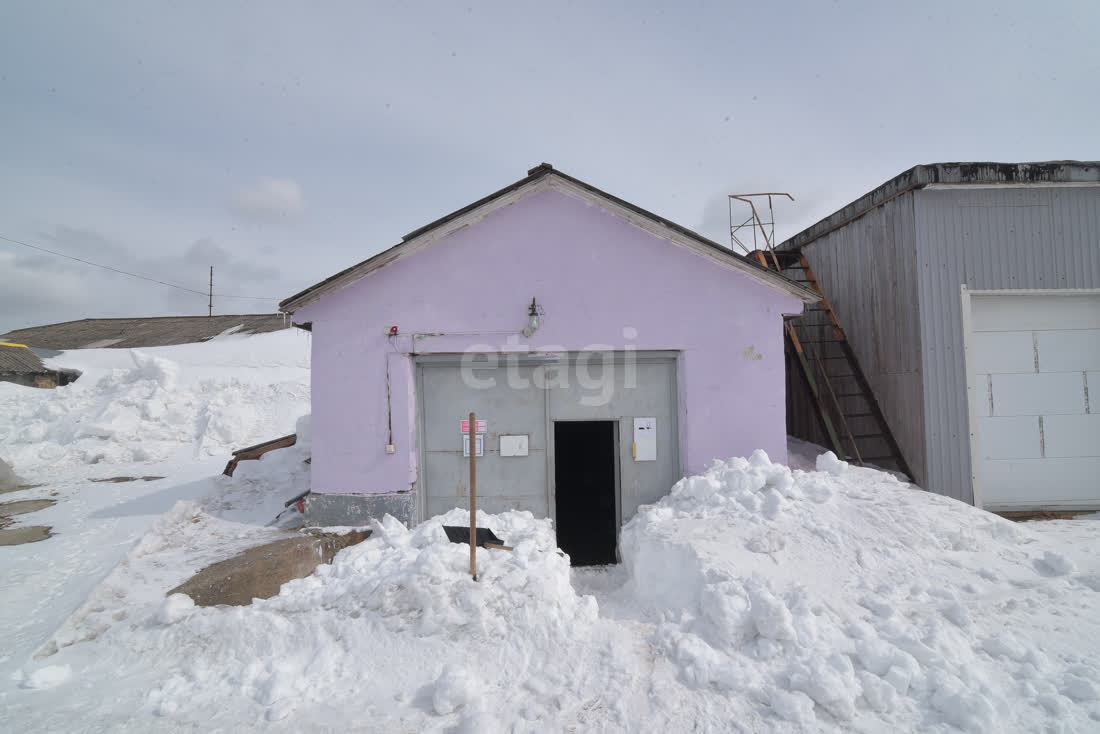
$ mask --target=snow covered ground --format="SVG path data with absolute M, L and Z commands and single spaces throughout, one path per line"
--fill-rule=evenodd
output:
M 0 387 L 0 409 L 28 423 L 20 426 L 0 417 L 0 453 L 24 478 L 45 484 L 26 496 L 57 494 L 58 504 L 23 521 L 52 524 L 59 535 L 41 543 L 0 549 L 5 584 L 0 671 L 0 730 L 39 731 L 264 730 L 283 731 L 973 731 L 1100 731 L 1100 523 L 1093 518 L 1018 525 L 902 483 L 890 475 L 811 455 L 800 444 L 788 467 L 773 464 L 761 453 L 718 463 L 705 474 L 684 479 L 660 503 L 642 508 L 621 534 L 622 566 L 573 570 L 556 551 L 551 523 L 520 512 L 478 517 L 515 551 L 479 550 L 479 582 L 467 576 L 468 548 L 447 542 L 440 525 L 469 522 L 461 510 L 410 530 L 387 518 L 366 542 L 345 550 L 312 577 L 289 582 L 280 595 L 244 608 L 195 608 L 186 597 L 163 595 L 201 566 L 282 532 L 263 525 L 307 480 L 308 420 L 299 423 L 299 444 L 241 465 L 233 478 L 216 477 L 230 448 L 289 432 L 309 404 L 304 339 L 287 333 L 149 352 L 144 358 L 114 352 L 76 383 L 82 394 Z M 89 484 L 88 476 L 165 475 L 150 483 Z
M 158 518 L 178 502 L 214 493 L 230 504 L 218 477 L 232 449 L 294 431 L 296 417 L 309 412 L 309 342 L 306 334 L 291 330 L 256 336 L 224 336 L 202 344 L 134 350 L 75 350 L 51 360 L 51 364 L 82 370 L 80 379 L 63 389 L 39 390 L 0 382 L 0 455 L 32 489 L 0 495 L 0 502 L 44 498 L 58 501 L 52 508 L 14 518 L 21 525 L 50 525 L 56 536 L 40 543 L 0 547 L 0 575 L 5 597 L 0 610 L 0 730 L 12 729 L 6 704 L 13 686 L 28 685 L 21 672 L 34 656 L 99 589 Z M 266 506 L 255 507 L 254 519 L 270 515 L 277 498 L 264 492 Z M 93 482 L 94 478 L 164 476 L 153 481 Z M 256 491 L 246 471 L 234 488 L 242 496 Z M 242 501 L 236 512 L 247 512 L 250 504 Z M 218 552 L 210 537 L 211 558 Z

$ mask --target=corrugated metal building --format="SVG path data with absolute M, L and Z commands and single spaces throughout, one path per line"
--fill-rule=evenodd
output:
M 1100 507 L 1100 320 L 1100 162 L 1061 161 L 1042 163 L 940 163 L 914 167 L 785 242 L 778 249 L 801 251 L 830 301 L 917 483 L 924 488 L 993 509 Z M 790 431 L 796 436 L 824 443 L 805 390 L 788 390 Z

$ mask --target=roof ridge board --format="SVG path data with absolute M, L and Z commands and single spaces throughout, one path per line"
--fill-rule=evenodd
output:
M 561 172 L 549 167 L 540 166 L 532 169 L 527 176 L 478 200 L 451 212 L 412 231 L 402 237 L 402 243 L 434 229 L 450 221 L 476 209 L 500 197 L 518 189 L 529 183 L 553 173 L 570 178 Z
M 755 269 L 766 273 L 770 276 L 778 275 L 785 280 L 791 279 L 746 257 L 697 232 L 602 190 L 592 185 L 559 171 L 554 171 L 557 175 L 575 184 L 579 185 L 612 202 L 630 209 L 667 227 L 683 235 L 696 240 L 726 255 L 732 256 Z
M 281 301 L 278 305 L 281 311 L 286 309 L 287 305 L 339 279 L 357 269 L 385 256 L 403 245 L 410 240 L 462 215 L 469 212 L 542 177 L 551 172 L 560 173 L 548 167 L 537 167 L 532 173 L 520 180 L 414 230 L 403 236 L 401 241 L 310 286 Z
M 410 241 L 468 213 L 472 212 L 543 177 L 556 176 L 614 204 L 621 206 L 712 249 L 726 257 L 731 257 L 769 280 L 802 291 L 816 298 L 818 294 L 801 286 L 782 274 L 761 265 L 684 226 L 607 192 L 553 167 L 549 164 L 543 163 L 529 170 L 528 175 L 517 181 L 406 234 L 400 242 L 332 275 L 285 299 L 279 303 L 280 310 L 286 311 L 295 303 L 373 262 L 390 255 Z
M 625 208 L 681 236 L 697 242 L 735 268 L 745 266 L 748 276 L 758 275 L 767 280 L 790 291 L 800 291 L 812 299 L 800 298 L 806 302 L 815 302 L 821 299 L 819 294 L 777 271 L 761 264 L 694 231 L 638 206 L 561 172 L 555 172 L 563 179 L 586 190 L 595 195 L 606 199 L 611 204 Z

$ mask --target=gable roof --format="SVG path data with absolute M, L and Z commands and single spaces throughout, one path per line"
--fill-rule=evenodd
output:
M 954 162 L 923 164 L 912 167 L 863 196 L 778 245 L 777 249 L 797 249 L 809 244 L 906 192 L 934 185 L 953 186 L 970 186 L 1046 184 L 1100 184 L 1100 161 L 1059 161 L 1010 163 L 988 162 Z
M 247 314 L 237 315 L 86 319 L 15 330 L 0 337 L 0 341 L 14 342 L 43 349 L 58 350 L 89 348 L 133 348 L 174 345 L 206 341 L 238 326 L 236 333 L 255 334 L 279 330 L 291 326 L 282 314 Z
M 338 273 L 282 301 L 279 305 L 281 311 L 291 313 L 329 293 L 336 291 L 397 260 L 432 244 L 460 228 L 480 220 L 496 209 L 513 202 L 535 191 L 552 188 L 592 200 L 655 235 L 685 245 L 698 252 L 733 267 L 772 288 L 786 292 L 808 304 L 820 299 L 814 291 L 774 271 L 764 267 L 697 233 L 557 170 L 546 162 L 528 170 L 527 176 L 485 197 L 406 234 L 400 243 Z

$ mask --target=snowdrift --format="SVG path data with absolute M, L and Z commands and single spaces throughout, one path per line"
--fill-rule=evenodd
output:
M 100 639 L 139 616 L 142 609 L 163 599 L 166 581 L 182 582 L 200 567 L 258 543 L 275 531 L 263 528 L 291 497 L 309 486 L 302 455 L 273 460 L 271 474 L 235 483 L 221 482 L 218 474 L 229 457 L 229 450 L 292 432 L 298 417 L 309 412 L 309 335 L 296 329 L 261 335 L 225 335 L 203 343 L 137 350 L 119 349 L 71 350 L 49 361 L 52 367 L 81 369 L 79 381 L 50 391 L 0 382 L 0 456 L 20 478 L 1 480 L 35 487 L 3 496 L 4 501 L 49 499 L 57 504 L 12 518 L 14 527 L 36 525 L 51 527 L 52 537 L 42 542 L 0 547 L 0 582 L 6 591 L 0 621 L 0 730 L 88 730 L 78 714 L 42 722 L 48 712 L 36 699 L 38 689 L 56 686 L 69 691 L 62 668 L 49 669 L 54 658 L 35 659 L 36 651 L 65 648 L 57 657 L 98 647 Z M 172 533 L 160 537 L 149 529 L 180 500 L 195 500 L 208 494 L 215 497 L 183 525 L 177 516 Z M 96 669 L 96 683 L 85 677 L 85 668 L 73 665 L 73 686 L 91 686 L 101 695 L 116 688 L 117 670 Z M 140 557 L 132 555 L 144 537 L 164 544 Z M 118 730 L 110 717 L 99 726 L 103 730 Z
M 1099 726 L 1100 665 L 1080 648 L 1081 639 L 1097 640 L 1097 622 L 1076 599 L 1083 594 L 1095 611 L 1096 573 L 1076 574 L 1073 560 L 1047 548 L 1026 528 L 952 500 L 917 490 L 882 472 L 851 467 L 828 452 L 817 459 L 818 472 L 791 471 L 761 453 L 717 464 L 707 473 L 682 480 L 662 502 L 643 508 L 622 532 L 622 548 L 629 572 L 628 592 L 658 621 L 652 641 L 679 668 L 681 681 L 691 687 L 746 699 L 759 716 L 815 730 L 892 730 L 1035 731 L 1053 724 L 1054 730 L 1081 731 Z
M 551 522 L 517 512 L 477 517 L 516 550 L 478 552 L 480 581 L 468 578 L 468 547 L 447 542 L 442 524 L 468 525 L 468 514 L 459 509 L 409 530 L 389 517 L 374 524 L 372 538 L 341 553 L 312 577 L 288 582 L 277 597 L 242 608 L 196 608 L 186 596 L 162 597 L 178 579 L 162 569 L 180 567 L 180 547 L 200 548 L 204 535 L 234 536 L 238 523 L 209 514 L 218 493 L 201 504 L 181 503 L 158 523 L 57 641 L 56 651 L 25 670 L 25 687 L 53 687 L 54 717 L 144 728 L 160 726 L 254 728 L 348 727 L 350 711 L 374 730 L 543 731 L 550 730 L 953 731 L 1087 731 L 1100 722 L 1100 671 L 1093 657 L 1100 632 L 1097 561 L 1089 543 L 1056 549 L 1027 528 L 901 483 L 889 474 L 849 466 L 827 453 L 817 459 L 818 471 L 793 471 L 758 452 L 681 481 L 664 500 L 643 508 L 622 531 L 623 568 L 601 572 L 619 580 L 595 597 L 576 592 L 577 573 L 556 550 Z M 251 477 L 216 480 L 227 508 L 246 486 L 285 474 L 295 456 L 287 449 L 246 464 Z M 82 693 L 81 682 L 106 678 L 125 670 L 128 686 L 101 701 Z M 1091 540 L 1100 523 L 1082 523 Z
M 0 454 L 26 478 L 39 467 L 80 464 L 144 462 L 225 454 L 231 449 L 274 437 L 273 427 L 286 433 L 298 416 L 309 412 L 309 356 L 302 344 L 307 337 L 293 329 L 258 335 L 226 335 L 203 343 L 144 349 L 107 349 L 73 350 L 47 361 L 51 367 L 77 368 L 84 374 L 74 384 L 51 390 L 37 390 L 0 382 Z
M 24 481 L 14 472 L 9 464 L 0 457 L 0 492 L 11 489 L 24 484 Z
M 207 725 L 213 711 L 222 711 L 220 722 L 228 726 L 268 726 L 300 711 L 311 726 L 346 727 L 353 709 L 356 721 L 370 721 L 372 730 L 422 730 L 440 718 L 473 731 L 501 731 L 500 721 L 548 720 L 550 713 L 579 704 L 576 686 L 593 684 L 588 676 L 571 674 L 599 622 L 596 601 L 573 593 L 568 559 L 557 552 L 551 522 L 518 512 L 478 518 L 514 546 L 514 551 L 478 550 L 479 582 L 468 577 L 469 547 L 448 542 L 442 524 L 468 525 L 468 512 L 457 510 L 410 530 L 390 517 L 373 524 L 371 539 L 340 552 L 330 566 L 320 566 L 313 576 L 286 583 L 279 596 L 237 608 L 199 608 L 179 593 L 156 603 L 147 597 L 140 613 L 120 624 L 109 605 L 112 594 L 128 595 L 132 609 L 140 597 L 125 590 L 128 580 L 154 567 L 201 527 L 229 528 L 212 522 L 195 503 L 179 503 L 130 554 L 127 573 L 110 579 L 111 593 L 100 594 L 82 623 L 70 626 L 40 667 L 51 675 L 28 671 L 25 686 L 36 686 L 67 665 L 83 678 L 125 669 L 148 693 L 125 705 L 76 700 L 70 704 L 90 721 L 111 721 L 121 708 L 133 711 L 131 723 L 139 729 L 167 716 L 178 725 Z
M 294 423 L 296 441 L 293 446 L 269 452 L 254 460 L 241 461 L 231 477 L 219 475 L 211 480 L 213 485 L 202 501 L 202 509 L 206 514 L 229 521 L 259 525 L 269 525 L 283 512 L 287 501 L 308 491 L 310 487 L 310 466 L 306 461 L 311 458 L 312 446 L 311 415 L 304 415 Z M 302 515 L 296 515 L 298 522 L 291 525 L 298 527 Z

